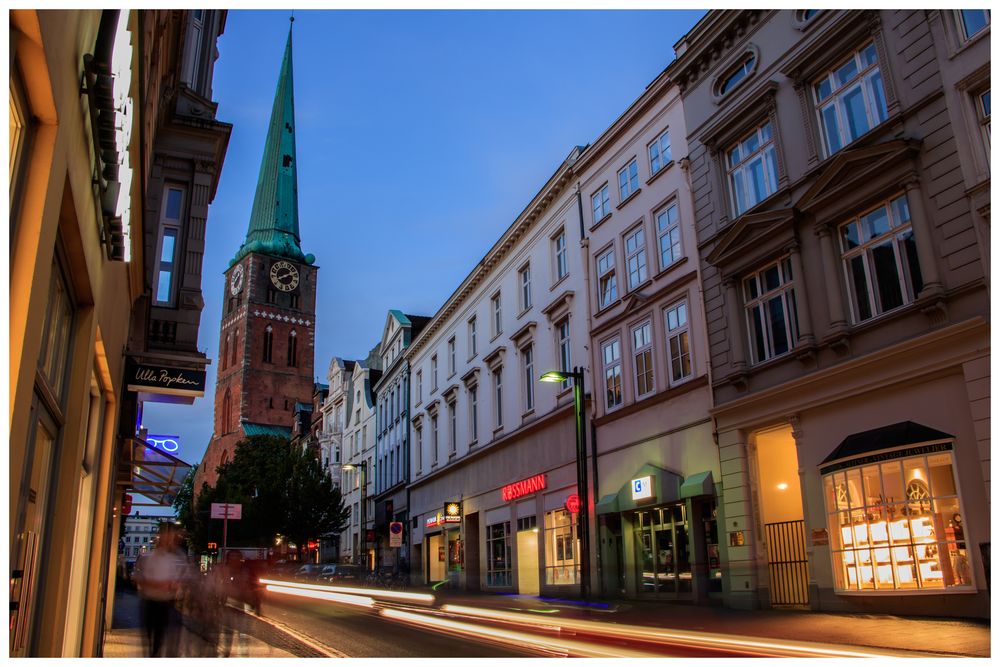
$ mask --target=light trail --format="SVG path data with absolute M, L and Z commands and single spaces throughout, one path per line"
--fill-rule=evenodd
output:
M 776 639 L 764 639 L 753 637 L 692 631 L 666 630 L 644 626 L 614 624 L 561 617 L 545 624 L 550 627 L 623 640 L 637 640 L 661 644 L 684 645 L 723 651 L 759 654 L 763 656 L 857 658 L 913 657 L 917 656 L 932 657 L 932 654 L 884 649 L 846 649 L 831 645 Z M 495 620 L 513 624 L 534 627 L 539 626 L 539 618 L 522 613 L 446 604 L 441 607 L 442 612 L 463 616 Z
M 384 617 L 452 635 L 458 634 L 469 638 L 490 641 L 522 649 L 527 649 L 564 656 L 603 658 L 640 658 L 661 657 L 657 654 L 618 647 L 605 647 L 595 644 L 555 637 L 547 637 L 453 620 L 427 614 L 391 608 L 383 608 L 378 612 Z
M 258 581 L 263 584 L 270 584 L 306 590 L 331 592 L 332 593 L 342 593 L 350 595 L 359 595 L 367 597 L 425 604 L 433 604 L 435 599 L 432 594 L 424 593 L 412 593 L 379 589 L 344 587 L 298 582 L 293 582 L 262 578 Z
M 319 591 L 309 590 L 281 585 L 267 584 L 265 589 L 272 592 L 310 598 L 326 600 L 336 602 L 367 608 L 374 608 L 374 600 L 370 597 L 343 594 L 326 591 Z

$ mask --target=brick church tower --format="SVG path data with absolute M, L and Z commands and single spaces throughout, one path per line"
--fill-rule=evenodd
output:
M 313 362 L 317 268 L 313 255 L 301 252 L 297 205 L 297 178 L 292 61 L 292 34 L 290 26 L 271 116 L 247 235 L 226 272 L 215 397 L 214 433 L 194 479 L 196 495 L 204 481 L 213 486 L 217 478 L 216 467 L 231 458 L 237 442 L 247 436 L 266 434 L 290 436 L 296 402 L 311 403 L 313 392 Z

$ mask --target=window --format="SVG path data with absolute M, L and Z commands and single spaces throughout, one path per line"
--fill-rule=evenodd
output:
M 747 318 L 747 325 L 750 333 L 751 349 L 754 364 L 788 352 L 793 347 L 797 336 L 797 319 L 790 259 L 786 257 L 747 278 L 744 282 Z
M 502 319 L 501 296 L 498 291 L 491 299 L 491 309 L 493 316 L 492 324 L 494 337 L 498 335 L 502 332 Z
M 272 363 L 273 338 L 273 328 L 269 325 L 265 328 L 263 342 L 263 361 L 267 363 Z M 228 344 L 228 337 L 227 342 Z
M 567 275 L 568 271 L 567 256 L 567 248 L 565 232 L 561 232 L 553 239 L 556 273 L 556 281 L 560 280 Z
M 287 365 L 293 367 L 297 365 L 297 335 L 294 330 L 289 333 L 288 340 L 288 348 Z
M 431 357 L 431 392 L 436 391 L 438 386 L 438 367 L 437 356 L 435 355 Z
M 156 258 L 155 274 L 156 278 L 154 282 L 156 286 L 155 301 L 156 305 L 169 305 L 172 301 L 175 290 L 178 248 L 178 241 L 180 237 L 181 219 L 184 191 L 178 187 L 168 186 L 164 190 L 160 229 L 159 248 Z
M 634 157 L 623 169 L 618 172 L 618 179 L 620 195 L 620 201 L 624 202 L 626 199 L 638 190 L 638 182 L 637 161 Z
M 650 164 L 650 171 L 651 175 L 658 173 L 663 168 L 667 166 L 672 160 L 669 131 L 664 131 L 657 140 L 648 145 L 648 153 Z
M 203 47 L 204 23 L 204 10 L 196 10 L 191 12 L 191 18 L 189 28 L 189 42 L 191 46 L 186 53 L 184 73 L 184 81 L 194 90 L 200 90 L 200 82 L 201 58 Z
M 31 113 L 26 102 L 20 75 L 15 66 L 11 71 L 9 90 L 9 127 L 10 131 L 9 160 L 10 169 L 9 174 L 9 183 L 10 203 L 14 205 L 16 184 L 24 164 L 25 150 L 30 125 Z
M 629 290 L 634 290 L 648 278 L 644 236 L 644 231 L 641 226 L 632 233 L 625 237 L 625 244 L 626 264 L 628 272 L 628 282 Z
M 598 275 L 599 307 L 604 308 L 609 306 L 618 298 L 615 271 L 615 264 L 614 249 L 612 248 L 598 257 Z
M 486 543 L 487 555 L 487 576 L 486 585 L 490 587 L 512 586 L 511 568 L 510 522 L 506 521 L 488 526 Z
M 653 367 L 651 322 L 647 321 L 632 329 L 634 364 L 636 380 L 636 394 L 637 398 L 653 392 L 655 388 Z
M 557 327 L 558 335 L 558 346 L 560 370 L 568 374 L 572 369 L 571 345 L 570 336 L 570 327 L 569 318 L 567 317 L 558 323 Z M 561 383 L 561 388 L 565 389 L 569 388 L 569 379 Z
M 236 364 L 238 353 L 238 340 L 239 336 L 238 332 L 234 332 L 233 337 L 233 345 L 231 351 L 230 365 Z
M 778 189 L 778 178 L 774 139 L 771 123 L 767 122 L 747 135 L 728 151 L 727 156 L 729 178 L 734 214 L 738 216 L 773 194 Z
M 299 294 L 294 293 L 290 295 L 290 307 L 293 309 L 299 309 Z
M 814 86 L 826 154 L 833 154 L 887 119 L 887 111 L 884 90 L 874 44 L 870 43 L 854 54 L 845 62 L 823 76 Z
M 595 225 L 605 217 L 610 215 L 610 202 L 608 185 L 605 184 L 596 192 L 592 196 L 593 222 Z
M 564 509 L 561 509 L 545 513 L 544 530 L 545 556 L 545 583 L 552 585 L 575 584 L 579 583 L 579 568 L 577 542 L 577 527 L 572 514 Z
M 455 337 L 451 337 L 448 341 L 448 351 L 449 377 L 456 372 L 456 342 Z
M 470 359 L 475 357 L 478 353 L 477 344 L 477 320 L 474 315 L 468 322 L 468 336 L 469 340 L 468 342 L 470 353 Z
M 670 358 L 670 374 L 671 382 L 678 382 L 692 375 L 690 343 L 686 300 L 665 309 L 665 322 L 667 333 L 667 339 Z
M 976 95 L 976 103 L 977 115 L 981 129 L 982 137 L 986 151 L 987 160 L 989 160 L 991 141 L 990 106 L 990 89 L 988 89 Z
M 723 80 L 719 89 L 718 95 L 724 95 L 734 88 L 741 81 L 754 71 L 756 63 L 756 56 L 749 52 L 743 59 Z
M 502 390 L 502 368 L 497 368 L 492 374 L 494 389 L 494 422 L 495 428 L 499 429 L 503 427 Z
M 415 428 L 415 437 L 416 459 L 416 470 L 418 474 L 421 472 L 422 468 L 423 444 L 422 439 L 422 430 L 419 428 Z
M 417 403 L 422 402 L 422 370 L 418 370 L 416 374 L 416 383 Z
M 990 23 L 990 10 L 980 9 L 973 9 L 971 10 L 957 10 L 958 18 L 964 39 L 968 40 L 986 28 Z
M 451 402 L 447 404 L 449 424 L 449 455 L 454 456 L 457 451 L 457 425 L 456 406 L 454 402 Z
M 902 195 L 839 227 L 842 255 L 855 322 L 862 321 L 912 302 L 923 286 L 906 197 Z
M 534 385 L 533 346 L 529 345 L 521 350 L 523 364 L 524 400 L 524 412 L 531 412 L 534 408 Z
M 478 405 L 477 386 L 473 386 L 469 388 L 470 405 L 470 421 L 471 441 L 476 442 L 478 438 Z
M 531 299 L 531 287 L 530 266 L 526 265 L 519 271 L 520 297 L 520 302 L 521 312 L 530 308 L 532 304 Z
M 887 461 L 837 470 L 823 475 L 824 490 L 836 589 L 856 591 L 938 590 L 973 586 L 970 561 L 955 478 L 952 453 L 939 444 L 882 454 L 879 458 L 891 458 Z M 933 450 L 926 455 L 911 455 L 920 450 Z
M 275 304 L 277 297 L 277 293 L 273 287 L 268 287 L 266 295 L 266 302 L 269 304 Z
M 673 203 L 655 214 L 657 236 L 660 258 L 660 268 L 664 270 L 682 257 L 681 246 L 678 207 L 677 203 Z
M 602 353 L 606 395 L 606 407 L 608 411 L 621 405 L 623 400 L 622 393 L 622 381 L 620 345 L 620 340 L 616 338 L 602 345 Z

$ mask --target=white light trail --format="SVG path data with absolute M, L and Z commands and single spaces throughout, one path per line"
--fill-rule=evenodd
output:
M 320 599 L 368 608 L 374 608 L 374 601 L 371 597 L 367 597 L 352 595 L 347 595 L 325 591 L 316 591 L 290 587 L 281 585 L 268 584 L 265 589 L 272 592 L 316 599 Z
M 432 594 L 422 593 L 412 593 L 379 589 L 343 587 L 297 582 L 293 582 L 261 578 L 259 583 L 276 585 L 306 590 L 321 591 L 354 595 L 360 595 L 375 598 L 418 603 L 425 604 L 433 604 L 435 599 Z

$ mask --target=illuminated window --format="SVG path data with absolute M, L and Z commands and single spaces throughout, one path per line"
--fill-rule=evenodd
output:
M 832 155 L 886 120 L 888 116 L 884 89 L 874 44 L 869 43 L 822 77 L 814 85 L 818 115 L 821 123 L 823 144 L 827 155 Z
M 961 505 L 957 490 L 951 443 L 919 447 L 922 455 L 908 456 L 905 449 L 866 458 L 879 460 L 869 464 L 831 470 L 823 478 L 836 589 L 843 591 L 937 590 L 972 587 L 973 583 Z
M 637 161 L 634 157 L 627 165 L 618 172 L 618 180 L 620 197 L 620 201 L 624 201 L 639 189 L 638 173 L 637 168 Z
M 486 549 L 487 553 L 487 571 L 486 586 L 491 587 L 504 587 L 512 585 L 511 568 L 512 563 L 510 537 L 510 521 L 493 524 L 487 527 Z
M 655 174 L 672 162 L 670 139 L 669 131 L 664 131 L 657 140 L 653 142 L 647 147 L 650 164 L 650 171 L 651 175 Z
M 592 194 L 593 224 L 596 224 L 610 214 L 610 201 L 608 185 L 606 183 L 596 192 Z
M 545 583 L 552 585 L 567 585 L 579 583 L 579 572 L 577 523 L 573 514 L 563 508 L 545 513 L 544 529 L 545 559 Z
M 839 231 L 844 269 L 855 322 L 861 322 L 912 302 L 923 286 L 912 229 L 907 199 L 903 194 L 890 201 L 884 202 L 877 208 L 842 225 Z

